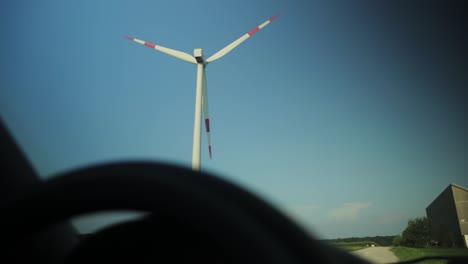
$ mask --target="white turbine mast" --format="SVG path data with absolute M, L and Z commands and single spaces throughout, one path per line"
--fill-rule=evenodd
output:
M 146 41 L 127 36 L 128 39 L 177 58 L 197 65 L 196 95 L 195 102 L 194 131 L 193 140 L 192 163 L 192 169 L 199 172 L 200 168 L 201 148 L 201 121 L 202 107 L 204 117 L 207 136 L 210 159 L 212 158 L 212 151 L 210 133 L 210 125 L 208 109 L 208 100 L 205 67 L 210 63 L 222 57 L 260 30 L 277 18 L 280 14 L 277 14 L 228 45 L 206 59 L 203 56 L 202 49 L 198 48 L 194 49 L 194 54 L 193 56 L 187 53 L 157 45 Z

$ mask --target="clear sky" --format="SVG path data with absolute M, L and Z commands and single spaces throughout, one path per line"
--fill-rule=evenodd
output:
M 209 160 L 205 134 L 202 135 L 202 169 L 219 174 L 257 193 L 293 217 L 307 229 L 322 238 L 397 234 L 403 230 L 408 219 L 425 215 L 425 208 L 450 182 L 468 187 L 468 126 L 467 115 L 468 37 L 463 8 L 455 6 L 455 1 L 349 1 L 290 1 L 150 0 L 116 1 L 7 0 L 0 3 L 1 65 L 0 114 L 42 177 L 46 179 L 67 169 L 101 162 L 131 159 L 166 161 L 187 166 L 191 165 L 196 66 L 176 59 L 125 39 L 128 35 L 192 54 L 194 48 L 203 48 L 205 55 L 209 56 L 277 13 L 280 17 L 221 59 L 207 66 L 207 71 L 213 150 L 213 160 Z M 81 232 L 89 232 L 119 215 L 101 215 L 74 221 Z

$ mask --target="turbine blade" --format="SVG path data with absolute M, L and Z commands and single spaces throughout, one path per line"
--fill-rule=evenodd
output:
M 197 64 L 197 62 L 195 58 L 191 55 L 184 52 L 179 51 L 168 48 L 138 39 L 128 36 L 124 36 L 128 39 L 138 43 L 154 49 L 167 54 L 174 57 L 178 58 L 191 63 Z
M 271 17 L 271 18 L 260 25 L 256 27 L 247 33 L 228 45 L 211 56 L 206 60 L 207 64 L 218 59 L 222 57 L 228 53 L 247 39 L 276 19 L 279 15 L 279 14 L 274 15 L 276 16 Z
M 208 94 L 207 87 L 206 75 L 205 71 L 203 71 L 202 90 L 202 103 L 203 113 L 205 121 L 205 125 L 207 137 L 210 159 L 212 159 L 212 149 L 211 145 L 210 128 L 210 124 L 208 106 L 208 97 L 207 92 Z

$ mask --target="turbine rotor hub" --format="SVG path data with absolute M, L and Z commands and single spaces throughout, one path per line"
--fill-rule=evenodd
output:
M 206 64 L 205 60 L 203 56 L 203 52 L 201 48 L 198 48 L 194 49 L 194 56 L 198 64 L 199 63 L 200 63 L 204 65 Z

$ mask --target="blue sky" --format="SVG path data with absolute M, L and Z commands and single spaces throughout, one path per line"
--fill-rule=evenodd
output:
M 466 114 L 468 58 L 466 49 L 467 37 L 461 30 L 462 14 L 455 8 L 438 8 L 443 4 L 398 1 L 377 3 L 370 1 L 176 1 L 72 1 L 45 0 L 41 1 L 4 1 L 0 4 L 1 64 L 0 114 L 40 174 L 45 179 L 68 169 L 101 162 L 130 159 L 156 160 L 191 166 L 196 67 L 122 38 L 128 35 L 192 54 L 194 48 L 203 48 L 206 58 L 277 13 L 280 17 L 221 59 L 209 65 L 207 71 L 213 150 L 213 160 L 209 160 L 204 133 L 202 137 L 202 169 L 216 173 L 257 193 L 291 216 L 307 229 L 322 238 L 397 234 L 403 230 L 408 219 L 425 215 L 425 208 L 450 182 L 468 186 L 468 127 Z M 74 221 L 80 231 L 88 232 L 122 215 L 100 215 Z

